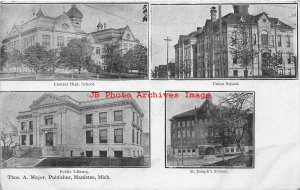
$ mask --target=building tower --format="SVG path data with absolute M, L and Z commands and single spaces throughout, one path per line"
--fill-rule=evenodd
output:
M 81 28 L 81 23 L 83 18 L 83 14 L 78 10 L 75 4 L 73 4 L 69 11 L 68 10 L 67 14 L 71 20 L 75 27 L 80 28 Z

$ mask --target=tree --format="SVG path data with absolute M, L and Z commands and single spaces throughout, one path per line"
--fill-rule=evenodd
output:
M 18 70 L 17 68 L 21 66 L 22 66 L 23 62 L 24 55 L 22 54 L 20 50 L 14 49 L 13 52 L 7 54 L 8 56 L 7 55 L 7 60 L 5 64 L 6 67 L 9 68 L 15 68 L 15 72 L 19 71 Z
M 29 68 L 34 70 L 37 75 L 38 71 L 44 71 L 48 69 L 49 67 L 49 65 L 53 64 L 53 60 L 55 60 L 56 59 L 54 54 L 38 43 L 33 46 L 28 47 L 24 52 L 24 58 L 23 60 L 24 64 L 28 66 Z
M 2 70 L 4 66 L 6 61 L 7 61 L 8 57 L 6 50 L 6 49 L 5 45 L 2 45 L 0 49 L 0 70 Z
M 104 64 L 108 66 L 107 68 L 109 72 L 114 73 L 119 73 L 119 75 L 126 70 L 126 67 L 125 67 L 122 55 L 122 50 L 119 43 L 115 42 L 116 43 L 106 43 L 104 46 L 104 54 L 103 56 L 104 60 Z
M 251 30 L 252 30 L 251 26 L 249 26 L 245 24 L 241 24 L 233 26 L 233 30 L 229 36 L 229 50 L 231 54 L 238 64 L 244 68 L 247 73 L 248 73 L 248 68 L 249 68 L 254 65 L 252 64 L 256 55 L 258 54 L 258 51 L 254 48 L 255 46 L 254 41 L 252 38 L 252 34 Z M 247 77 L 248 74 L 245 76 Z
M 17 127 L 7 118 L 3 120 L 2 120 L 0 124 L 1 142 L 3 149 L 3 154 L 7 154 L 8 153 L 10 148 L 17 140 Z
M 59 58 L 58 54 L 59 54 L 57 49 L 50 49 L 49 51 L 48 49 L 49 58 L 47 68 L 48 69 L 52 71 L 54 73 L 56 69 L 60 68 L 62 64 L 59 61 L 58 56 Z
M 140 75 L 141 72 L 146 73 L 147 73 L 147 52 L 147 47 L 143 45 L 139 44 L 136 44 L 133 49 L 131 49 L 124 54 L 124 62 L 126 66 L 126 68 L 128 68 L 132 70 L 138 70 Z
M 223 140 L 222 142 L 223 146 L 227 146 L 229 144 L 234 143 L 238 148 L 240 152 L 240 156 L 244 159 L 245 158 L 245 154 L 241 143 L 247 141 L 247 140 L 252 142 L 252 127 L 249 128 L 249 117 L 251 121 L 254 106 L 253 103 L 254 99 L 253 97 L 253 93 L 249 93 L 245 92 L 246 93 L 230 93 L 224 96 L 220 97 L 220 101 L 218 105 L 217 105 L 211 109 L 211 113 L 214 120 L 219 129 L 221 137 Z
M 91 57 L 92 57 L 94 47 L 91 44 L 86 38 L 83 38 L 79 39 L 74 39 L 70 40 L 66 47 L 63 47 L 59 57 L 59 59 L 58 63 L 69 69 L 77 69 L 79 74 L 80 73 L 82 69 L 86 69 L 94 62 Z

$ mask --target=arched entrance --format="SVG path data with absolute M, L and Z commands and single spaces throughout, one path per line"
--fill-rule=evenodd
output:
M 207 156 L 208 155 L 214 155 L 215 153 L 215 151 L 213 147 L 207 147 L 205 152 Z

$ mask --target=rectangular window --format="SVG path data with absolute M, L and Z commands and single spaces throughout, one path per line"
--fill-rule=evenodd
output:
M 103 113 L 99 113 L 99 123 L 107 123 L 107 112 L 101 112 Z
M 182 122 L 178 121 L 178 127 L 181 127 L 181 123 Z
M 101 54 L 101 50 L 98 46 L 96 49 L 96 54 L 99 55 Z
M 25 130 L 25 122 L 21 122 L 21 130 Z
M 187 136 L 189 139 L 190 135 L 190 131 L 187 131 Z
M 46 47 L 50 47 L 50 35 L 42 35 L 42 46 Z M 28 48 L 28 44 L 27 42 L 27 46 Z
M 291 70 L 292 69 L 288 69 L 288 75 L 292 75 Z
M 233 57 L 233 64 L 237 64 L 237 58 L 235 57 Z
M 99 151 L 99 156 L 102 157 L 107 157 L 107 151 Z
M 192 131 L 192 137 L 195 137 L 195 131 Z
M 106 129 L 104 130 L 100 130 L 99 133 L 99 139 L 100 137 L 99 142 L 102 143 L 107 143 L 107 130 Z
M 186 125 L 186 121 L 182 121 L 182 127 L 185 127 Z
M 291 41 L 290 36 L 287 36 L 287 47 L 290 47 L 291 43 Z
M 93 151 L 86 151 L 86 157 L 93 157 Z
M 121 151 L 114 151 L 114 157 L 118 158 L 122 158 L 123 156 L 123 152 Z
M 238 70 L 235 70 L 233 71 L 234 77 L 238 77 Z
M 26 135 L 21 135 L 21 145 L 26 145 Z
M 123 143 L 123 129 L 114 129 L 114 143 Z
M 190 120 L 188 120 L 187 123 L 187 127 L 190 127 Z
M 135 136 L 134 129 L 132 129 L 132 143 L 136 142 L 135 141 Z
M 279 69 L 279 74 L 282 75 L 283 75 L 283 70 L 281 69 Z
M 181 138 L 181 133 L 182 132 L 178 131 L 178 138 Z
M 262 45 L 268 45 L 268 34 L 261 34 L 262 41 Z
M 234 152 L 234 148 L 232 146 L 231 151 L 232 152 Z
M 225 152 L 229 152 L 229 148 L 225 148 Z
M 254 45 L 256 45 L 256 34 L 253 34 L 252 39 Z
M 137 144 L 139 144 L 139 134 L 138 130 L 136 134 L 137 138 Z
M 86 132 L 86 144 L 92 144 L 93 142 L 93 131 L 91 130 L 87 131 Z
M 272 35 L 271 37 L 272 43 L 271 41 L 273 47 L 275 44 L 274 39 L 274 35 Z
M 133 123 L 135 123 L 136 119 L 136 115 L 134 111 L 133 114 L 133 119 L 132 117 Z
M 195 156 L 196 154 L 195 149 L 192 149 L 192 155 Z
M 193 119 L 191 122 L 191 126 L 194 126 L 195 122 Z
M 57 46 L 64 46 L 64 37 L 62 36 L 57 36 Z
M 186 135 L 185 131 L 182 131 L 182 137 L 185 138 L 185 133 Z
M 92 124 L 93 122 L 93 114 L 86 114 L 86 124 Z
M 33 121 L 29 121 L 29 128 L 30 130 L 33 129 Z
M 52 125 L 53 123 L 53 116 L 52 115 L 50 116 L 46 116 L 44 117 L 45 123 L 45 125 Z
M 140 133 L 140 145 L 142 145 L 142 133 Z
M 290 54 L 288 54 L 288 62 L 287 60 L 288 64 L 290 64 L 292 63 L 292 55 Z
M 281 35 L 279 35 L 278 38 L 278 46 L 281 47 L 282 46 L 282 42 Z
M 30 145 L 33 145 L 33 134 L 30 134 Z
M 117 111 L 114 111 L 114 121 L 123 121 L 123 111 L 121 110 Z

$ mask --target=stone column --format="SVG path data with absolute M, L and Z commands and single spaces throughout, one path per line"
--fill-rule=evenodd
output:
M 37 134 L 36 132 L 37 138 L 37 146 L 40 147 L 41 147 L 41 143 L 40 140 L 41 142 L 40 137 L 41 134 L 40 130 L 41 120 L 41 116 L 39 113 L 37 116 L 37 122 L 36 120 L 37 126 Z
M 62 137 L 61 135 L 62 141 L 61 139 L 61 144 L 65 144 L 66 142 L 66 138 L 65 140 L 66 136 L 66 112 L 65 110 L 62 114 L 62 119 L 61 117 L 62 120 L 61 125 L 62 131 L 61 130 L 62 133 Z

